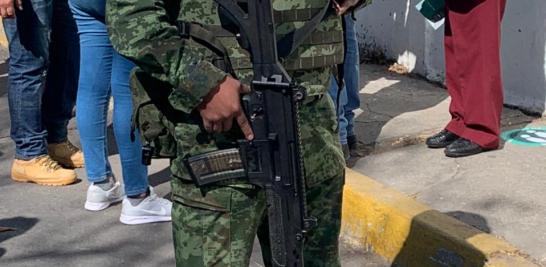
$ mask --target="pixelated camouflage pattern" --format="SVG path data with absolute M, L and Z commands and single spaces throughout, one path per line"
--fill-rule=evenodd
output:
M 152 147 L 154 152 L 154 157 L 163 158 L 173 158 L 177 156 L 176 146 L 176 142 L 171 134 L 174 129 L 174 124 L 168 120 L 164 114 L 157 108 L 158 103 L 153 102 L 142 83 L 143 79 L 150 78 L 137 67 L 131 73 L 130 85 L 132 93 L 133 114 L 132 117 L 132 135 L 140 134 L 140 139 L 144 145 Z M 166 86 L 163 82 L 163 90 L 167 91 L 171 85 Z M 159 85 L 156 80 L 152 80 L 147 83 L 153 83 Z M 165 92 L 164 96 L 168 97 L 169 92 Z M 169 103 L 165 101 L 164 103 Z
M 159 0 L 109 0 L 106 7 L 108 29 L 112 43 L 119 52 L 135 61 L 142 69 L 154 77 L 172 84 L 175 89 L 175 94 L 180 94 L 180 98 L 184 99 L 183 103 L 172 103 L 178 104 L 180 109 L 188 113 L 199 104 L 200 99 L 224 79 L 227 74 L 213 65 L 212 60 L 217 57 L 212 51 L 193 41 L 181 38 L 172 22 L 176 20 L 191 21 L 208 25 L 221 25 L 215 1 L 206 1 L 196 0 L 184 1 L 184 8 L 180 9 L 179 2 L 172 0 L 167 1 Z M 341 63 L 343 59 L 343 47 L 342 42 L 337 43 L 316 45 L 305 43 L 285 62 L 287 66 L 294 65 L 294 61 L 301 59 L 311 59 L 322 56 L 334 56 L 338 60 L 328 61 L 331 65 Z M 327 4 L 327 0 L 277 0 L 272 2 L 276 11 L 283 11 L 293 9 L 319 8 Z M 341 19 L 337 17 L 329 17 L 317 27 L 316 33 L 326 33 L 330 35 L 342 35 Z M 227 47 L 233 62 L 239 62 L 248 57 L 248 53 L 239 47 L 237 42 L 232 38 L 219 38 Z M 304 21 L 290 21 L 283 23 L 279 23 L 276 29 L 280 37 L 294 29 L 303 26 Z M 250 65 L 237 67 L 237 78 L 247 82 L 251 79 Z M 297 64 L 299 68 L 324 67 L 318 64 Z M 324 92 L 309 91 L 310 95 L 319 94 Z
M 196 188 L 192 183 L 183 162 L 184 157 L 221 149 L 236 147 L 236 140 L 243 137 L 237 127 L 226 133 L 210 135 L 206 132 L 200 123 L 182 120 L 173 124 L 169 130 L 176 141 L 177 158 L 172 161 L 171 168 L 173 175 L 172 187 L 174 204 L 173 211 L 173 230 L 177 261 L 177 266 L 248 266 L 253 240 L 259 223 L 263 222 L 264 199 L 262 191 L 241 181 L 228 185 L 207 186 L 204 190 Z M 176 12 L 180 9 L 185 11 L 190 10 L 204 23 L 218 24 L 218 17 L 210 15 L 217 11 L 212 0 L 195 1 L 165 0 L 107 0 L 107 22 L 112 43 L 119 52 L 133 60 L 139 67 L 153 77 L 173 85 L 168 99 L 171 105 L 179 111 L 190 114 L 208 92 L 228 75 L 211 63 L 216 56 L 207 48 L 193 41 L 180 38 L 172 23 L 184 12 Z M 309 96 L 300 111 L 303 152 L 310 213 L 318 217 L 320 226 L 311 234 L 311 238 L 305 248 L 308 266 L 340 266 L 337 254 L 337 241 L 339 227 L 344 161 L 338 140 L 334 105 L 328 97 L 321 97 L 329 87 L 332 68 L 325 66 L 320 68 L 289 71 L 289 75 L 307 90 Z M 273 0 L 276 9 L 318 7 L 324 5 L 324 0 Z M 340 19 L 336 18 L 318 27 L 327 31 L 338 27 Z M 311 46 L 304 51 L 298 51 L 295 56 L 312 55 L 321 49 Z M 299 22 L 278 26 L 282 35 L 282 27 L 297 27 Z M 230 56 L 247 53 L 235 47 Z M 237 78 L 250 79 L 251 75 L 244 75 L 242 68 Z
M 169 83 L 173 86 L 175 94 L 173 104 L 182 111 L 189 113 L 200 103 L 202 98 L 225 78 L 227 74 L 214 66 L 211 62 L 216 56 L 212 51 L 192 40 L 184 39 L 179 36 L 177 28 L 172 23 L 177 19 L 180 2 L 171 0 L 108 0 L 106 8 L 106 17 L 110 38 L 115 49 L 125 56 L 131 59 L 143 70 L 155 78 Z
M 108 0 L 107 5 L 107 19 L 110 36 L 113 44 L 119 52 L 135 61 L 139 67 L 153 77 L 171 84 L 174 89 L 169 96 L 169 102 L 175 108 L 188 114 L 199 104 L 200 98 L 227 75 L 209 62 L 216 57 L 209 49 L 193 41 L 180 38 L 177 29 L 171 23 L 179 17 L 186 19 L 193 19 L 187 14 L 192 14 L 199 23 L 219 24 L 219 19 L 216 13 L 216 5 L 212 0 L 204 1 L 183 1 L 183 7 L 177 17 L 173 17 L 171 8 L 176 8 L 175 1 L 149 0 Z M 172 169 L 173 174 L 184 179 L 189 179 L 183 161 L 184 157 L 223 148 L 230 148 L 235 146 L 234 140 L 241 137 L 236 129 L 227 134 L 211 136 L 203 130 L 202 126 L 193 122 L 175 124 L 173 134 L 177 142 L 178 157 L 173 161 Z M 324 67 L 310 70 L 302 70 L 288 71 L 292 77 L 307 89 L 308 96 L 323 94 L 328 89 L 331 67 Z M 276 0 L 272 2 L 276 9 L 281 10 L 289 8 L 319 8 L 325 4 L 324 0 Z M 320 24 L 319 28 L 331 30 L 340 26 L 340 19 L 336 18 Z M 315 166 L 304 166 L 310 171 L 323 165 L 326 172 L 331 170 L 329 161 L 335 162 L 335 158 L 330 158 L 325 164 L 323 159 Z M 315 155 L 325 149 L 332 150 L 332 147 L 320 145 L 310 156 Z M 307 182 L 312 184 L 320 180 L 323 175 L 308 177 Z M 303 146 L 309 146 L 303 137 Z M 302 120 L 304 124 L 306 119 L 304 114 Z M 241 53 L 247 53 L 242 50 L 237 50 Z M 288 22 L 295 24 L 303 22 Z M 316 118 L 323 119 L 323 115 Z M 312 47 L 306 50 L 313 51 Z M 305 137 L 306 131 L 302 128 Z M 170 9 L 169 13 L 164 9 Z
M 340 18 L 332 15 L 319 24 L 315 32 L 310 35 L 283 64 L 287 70 L 293 70 L 312 69 L 339 64 L 343 62 L 344 51 L 342 25 Z M 184 7 L 180 12 L 179 19 L 183 21 L 193 22 L 204 25 L 212 25 L 221 26 L 222 24 L 217 11 L 218 9 L 217 4 L 213 1 L 191 0 L 184 0 Z M 235 37 L 221 37 L 217 39 L 227 48 L 232 66 L 238 79 L 244 82 L 249 83 L 252 77 L 252 66 L 248 51 L 241 48 Z M 272 1 L 273 9 L 278 13 L 289 11 L 302 10 L 319 10 L 329 3 L 329 0 L 306 0 L 290 1 L 284 0 L 282 1 Z M 296 16 L 284 21 L 276 21 L 277 25 L 276 30 L 278 40 L 295 29 L 302 27 L 307 21 L 298 20 Z M 331 39 L 328 43 L 320 44 L 311 44 L 307 41 L 317 36 L 331 37 Z M 310 91 L 309 94 L 313 95 L 323 93 L 323 92 Z M 330 56 L 333 60 L 326 61 L 321 59 Z M 339 36 L 335 39 L 331 36 Z
M 334 176 L 345 166 L 337 135 L 331 134 L 336 128 L 336 120 L 333 102 L 327 97 L 310 96 L 307 101 L 300 109 L 300 122 L 302 149 L 306 174 L 306 183 L 311 186 L 328 177 Z M 244 138 L 236 127 L 226 134 L 208 134 L 201 125 L 188 123 L 177 123 L 172 133 L 177 143 L 178 157 L 172 161 L 171 169 L 174 175 L 183 179 L 190 179 L 184 163 L 184 158 L 191 155 L 195 155 L 216 150 L 236 147 L 235 140 Z M 330 72 L 325 70 L 319 71 L 311 70 L 293 73 L 293 78 L 300 84 L 309 90 L 322 91 L 329 84 Z
M 209 186 L 199 189 L 192 183 L 182 178 L 189 179 L 180 156 L 172 163 L 172 171 L 178 173 L 172 181 L 173 199 L 173 229 L 177 266 L 247 266 L 252 249 L 253 238 L 258 224 L 264 222 L 263 218 L 265 206 L 263 192 L 252 185 L 242 183 L 234 183 L 228 186 Z M 310 233 L 310 238 L 305 247 L 306 266 L 326 266 L 331 267 L 340 266 L 337 252 L 339 231 L 344 160 L 338 141 L 338 135 L 335 131 L 336 123 L 333 101 L 327 96 L 310 99 L 300 109 L 304 163 L 306 174 L 308 207 L 311 214 L 319 219 L 319 226 Z M 190 154 L 216 150 L 218 143 L 213 142 L 219 138 L 212 138 L 207 142 L 199 143 L 197 136 L 204 133 L 198 128 L 188 125 L 178 124 L 175 133 L 181 151 L 189 151 Z M 311 71 L 300 77 L 319 77 Z
M 301 124 L 300 124 L 302 151 L 304 160 L 305 174 L 305 180 L 308 186 L 311 187 L 321 182 L 330 177 L 337 176 L 345 165 L 343 154 L 340 148 L 338 136 L 335 132 L 337 127 L 337 122 L 334 110 L 334 105 L 332 101 L 329 97 L 323 97 L 312 102 L 302 106 L 300 113 Z
M 254 238 L 257 232 L 262 248 L 265 266 L 271 266 L 268 227 L 265 212 L 266 206 L 264 192 L 252 186 L 243 187 L 239 185 L 225 186 L 209 186 L 199 189 L 191 183 L 174 178 L 172 185 L 173 189 L 173 231 L 177 266 L 203 267 L 207 266 L 224 267 L 245 267 L 249 265 L 249 261 L 252 251 Z M 341 224 L 341 208 L 344 179 L 342 172 L 337 175 L 329 178 L 307 190 L 307 203 L 309 210 L 309 215 L 318 218 L 318 225 L 308 233 L 304 249 L 305 266 L 322 267 L 339 267 L 338 240 Z
M 306 193 L 307 199 L 307 204 L 309 211 L 309 215 L 318 219 L 318 225 L 307 233 L 304 249 L 304 265 L 316 267 L 339 267 L 339 238 L 341 223 L 341 214 L 344 179 L 343 175 L 338 175 L 324 181 L 308 189 Z M 272 266 L 269 264 L 270 252 L 267 225 L 264 220 L 258 230 L 258 235 L 266 266 Z
M 254 240 L 259 222 L 263 219 L 263 214 L 265 210 L 265 196 L 263 191 L 251 186 L 246 188 L 238 186 L 208 186 L 202 189 L 198 189 L 192 184 L 175 178 L 172 183 L 173 189 L 173 231 L 175 247 L 176 265 L 181 267 L 188 266 L 196 267 L 207 266 L 234 266 L 248 266 Z

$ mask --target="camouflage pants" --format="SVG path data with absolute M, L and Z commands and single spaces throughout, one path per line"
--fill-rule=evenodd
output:
M 228 267 L 248 267 L 256 233 L 260 240 L 266 266 L 270 266 L 269 262 L 268 227 L 267 223 L 265 195 L 263 191 L 250 184 L 239 184 L 198 188 L 188 181 L 176 178 L 172 180 L 173 198 L 173 230 L 177 267 L 199 267 L 203 266 Z M 337 136 L 335 114 L 332 101 L 327 97 L 322 97 L 301 107 L 303 156 L 306 170 L 307 194 L 307 204 L 310 215 L 318 218 L 318 226 L 309 233 L 304 249 L 305 265 L 315 267 L 340 267 L 338 251 L 338 239 L 340 228 L 342 195 L 344 180 L 343 168 L 344 163 Z

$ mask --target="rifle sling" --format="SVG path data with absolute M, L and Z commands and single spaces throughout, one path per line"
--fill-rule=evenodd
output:
M 329 1 L 322 9 L 312 9 L 305 11 L 275 11 L 274 15 L 276 19 L 285 18 L 290 21 L 296 19 L 309 18 L 305 25 L 283 36 L 277 43 L 278 56 L 282 62 L 291 55 L 299 46 L 305 42 L 323 20 L 333 12 Z M 221 42 L 216 38 L 223 37 L 233 37 L 234 33 L 224 29 L 220 26 L 209 25 L 205 26 L 194 23 L 182 21 L 177 21 L 176 26 L 181 37 L 186 38 L 192 38 L 204 45 L 214 50 L 218 55 L 222 56 L 225 62 L 223 68 L 233 74 L 232 67 L 229 61 L 227 50 Z M 339 42 L 334 34 L 327 33 L 322 35 L 318 39 L 328 36 L 333 39 L 328 42 Z M 315 38 L 313 40 L 309 40 L 310 44 L 320 44 L 324 42 Z M 310 12 L 318 12 L 311 17 Z
M 285 59 L 293 53 L 307 38 L 311 33 L 313 33 L 318 26 L 325 18 L 331 14 L 332 10 L 330 0 L 328 3 L 303 26 L 293 31 L 286 35 L 281 39 L 277 43 L 277 48 L 280 59 Z
M 205 27 L 196 23 L 187 22 L 183 21 L 177 21 L 175 24 L 181 37 L 187 39 L 191 38 L 205 46 L 213 50 L 218 55 L 223 58 L 213 63 L 215 66 L 233 75 L 234 75 L 234 72 L 228 56 L 228 53 L 225 47 L 216 37 L 233 36 L 233 34 L 225 30 L 221 29 L 221 27 Z

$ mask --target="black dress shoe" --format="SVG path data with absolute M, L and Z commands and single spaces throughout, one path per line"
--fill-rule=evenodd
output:
M 467 139 L 461 138 L 460 138 L 448 146 L 446 147 L 445 152 L 444 150 L 446 156 L 451 157 L 463 157 L 477 154 L 485 151 L 486 150 L 477 144 Z
M 444 148 L 446 147 L 458 139 L 460 137 L 453 133 L 446 130 L 442 130 L 442 131 L 426 139 L 426 143 L 429 148 Z

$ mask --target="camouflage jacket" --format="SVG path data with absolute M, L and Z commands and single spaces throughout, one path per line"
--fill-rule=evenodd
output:
M 175 21 L 190 19 L 203 24 L 214 24 L 220 20 L 216 11 L 216 5 L 213 0 L 108 0 L 106 14 L 109 33 L 114 48 L 133 61 L 144 71 L 155 78 L 168 83 L 174 88 L 168 100 L 173 107 L 189 115 L 201 102 L 202 98 L 218 85 L 228 74 L 211 63 L 217 56 L 213 51 L 194 41 L 180 37 Z M 233 135 L 217 135 L 214 141 L 204 141 L 199 137 L 203 134 L 198 125 L 181 123 L 172 131 L 177 141 L 178 155 L 171 168 L 175 175 L 181 177 L 186 176 L 181 159 L 188 154 L 192 155 L 228 146 Z M 322 94 L 326 92 L 330 83 L 332 68 L 326 66 L 308 71 L 293 70 L 288 73 L 312 94 Z M 274 9 L 286 9 L 308 7 L 319 7 L 328 4 L 328 0 L 273 0 Z M 339 17 L 320 24 L 318 28 L 341 30 L 341 20 Z M 304 50 L 298 50 L 294 57 L 306 54 L 322 53 L 321 48 L 310 45 Z M 301 23 L 289 23 L 276 28 L 278 32 L 291 31 L 281 27 L 301 27 Z
M 214 56 L 212 51 L 196 43 L 180 37 L 174 23 L 177 19 L 198 18 L 200 23 L 219 20 L 216 13 L 209 10 L 216 5 L 213 0 L 185 1 L 177 0 L 108 0 L 107 5 L 107 21 L 110 37 L 113 45 L 120 53 L 134 61 L 142 69 L 156 78 L 169 83 L 183 96 L 184 103 L 176 103 L 178 108 L 188 113 L 196 107 L 204 96 L 221 82 L 227 74 L 213 65 L 210 61 Z M 312 7 L 324 5 L 329 0 L 273 0 L 274 7 L 286 8 L 297 7 Z M 301 53 L 315 53 L 316 48 L 311 47 Z M 359 3 L 359 7 L 369 4 L 372 0 L 364 0 Z M 329 29 L 339 27 L 341 21 L 338 21 L 339 25 L 328 25 Z M 278 31 L 287 31 L 287 29 L 278 29 Z

